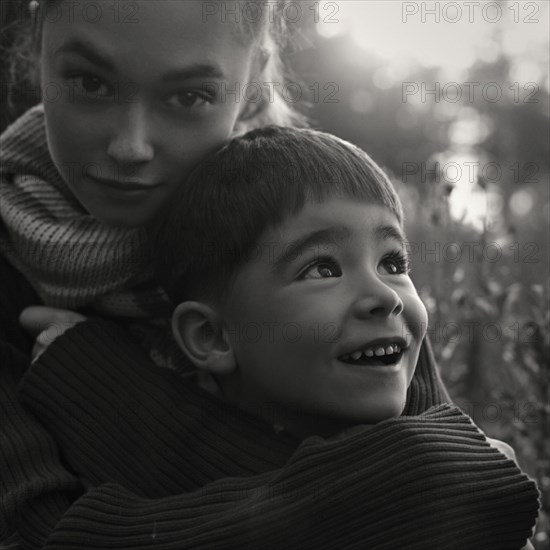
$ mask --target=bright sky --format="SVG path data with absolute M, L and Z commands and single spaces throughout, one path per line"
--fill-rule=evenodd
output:
M 318 3 L 318 34 L 328 38 L 347 34 L 355 47 L 350 47 L 349 56 L 370 54 L 370 60 L 379 59 L 379 68 L 373 72 L 373 85 L 383 90 L 402 83 L 410 71 L 422 66 L 438 68 L 440 83 L 465 83 L 468 68 L 478 60 L 491 63 L 503 54 L 510 58 L 512 67 L 508 83 L 500 83 L 503 87 L 515 82 L 524 83 L 534 82 L 550 91 L 549 70 L 549 15 L 550 2 L 521 0 L 423 1 L 388 0 L 348 0 L 332 1 L 324 0 Z M 435 110 L 435 116 L 454 119 L 449 136 L 452 149 L 440 153 L 448 163 L 479 162 L 482 167 L 485 160 L 475 158 L 474 147 L 485 138 L 490 128 L 474 109 L 443 101 Z M 464 177 L 455 182 L 455 189 L 450 197 L 451 215 L 481 230 L 491 216 L 490 197 L 476 188 L 476 184 L 464 169 Z M 359 112 L 366 112 L 375 106 L 367 89 L 352 100 L 352 107 Z M 519 215 L 527 215 L 531 207 L 527 197 L 516 197 L 511 207 Z M 408 115 L 401 108 L 403 125 Z M 416 94 L 418 106 L 421 110 L 420 94 Z
M 535 62 L 546 62 L 544 66 L 548 66 L 549 20 L 549 1 L 492 1 L 488 0 L 462 1 L 348 0 L 332 1 L 324 0 L 318 3 L 319 35 L 330 37 L 350 32 L 355 42 L 365 51 L 369 51 L 398 66 L 405 66 L 411 62 L 429 66 L 438 66 L 451 71 L 467 68 L 478 59 L 491 62 L 496 59 L 501 49 L 511 56 L 528 56 Z

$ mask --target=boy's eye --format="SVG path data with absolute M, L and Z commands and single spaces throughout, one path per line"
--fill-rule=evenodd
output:
M 300 276 L 300 279 L 315 279 L 334 278 L 342 276 L 342 271 L 336 263 L 331 261 L 321 260 L 323 261 L 318 261 L 312 264 L 305 269 Z
M 191 91 L 185 91 L 172 95 L 169 99 L 168 104 L 172 107 L 179 108 L 190 109 L 198 107 L 210 102 L 211 98 L 203 94 L 197 92 Z
M 406 274 L 410 273 L 410 268 L 409 261 L 408 257 L 404 255 L 400 252 L 393 252 L 382 260 L 382 265 L 387 272 L 392 275 L 397 275 Z

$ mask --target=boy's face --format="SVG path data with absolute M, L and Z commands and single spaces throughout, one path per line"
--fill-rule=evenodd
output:
M 268 231 L 261 237 L 253 259 L 238 272 L 222 314 L 238 367 L 233 379 L 223 390 L 242 407 L 282 425 L 289 431 L 299 435 L 328 434 L 348 424 L 370 424 L 401 414 L 405 404 L 407 389 L 413 376 L 427 322 L 427 313 L 407 272 L 404 242 L 397 219 L 387 208 L 345 199 L 329 199 L 321 204 L 307 204 L 299 214 L 286 220 L 280 227 Z

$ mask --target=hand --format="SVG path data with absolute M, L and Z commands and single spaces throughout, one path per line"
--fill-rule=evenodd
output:
M 73 311 L 44 306 L 32 306 L 23 310 L 19 317 L 20 323 L 31 335 L 37 337 L 32 352 L 32 358 L 33 362 L 39 357 L 56 338 L 78 323 L 86 320 L 85 316 Z

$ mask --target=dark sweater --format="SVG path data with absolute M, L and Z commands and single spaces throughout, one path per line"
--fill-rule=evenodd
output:
M 0 520 L 4 535 L 16 528 L 29 547 L 39 547 L 49 531 L 47 548 L 260 548 L 468 550 L 517 550 L 525 544 L 537 517 L 538 493 L 534 483 L 492 446 L 469 418 L 453 405 L 441 405 L 423 412 L 441 400 L 432 358 L 424 345 L 405 411 L 409 415 L 389 420 L 370 428 L 358 426 L 334 439 L 310 438 L 301 443 L 209 394 L 170 371 L 157 368 L 118 325 L 103 321 L 89 321 L 71 330 L 56 341 L 26 375 L 20 387 L 22 400 L 48 430 L 39 431 L 18 403 L 13 403 L 2 422 L 2 451 L 0 455 L 3 501 Z M 2 368 L 1 392 L 6 396 L 6 379 L 14 389 L 18 372 Z M 51 436 L 62 450 L 67 469 L 61 468 Z M 84 493 L 78 479 L 85 481 L 89 489 Z M 10 362 L 20 358 L 4 356 Z

